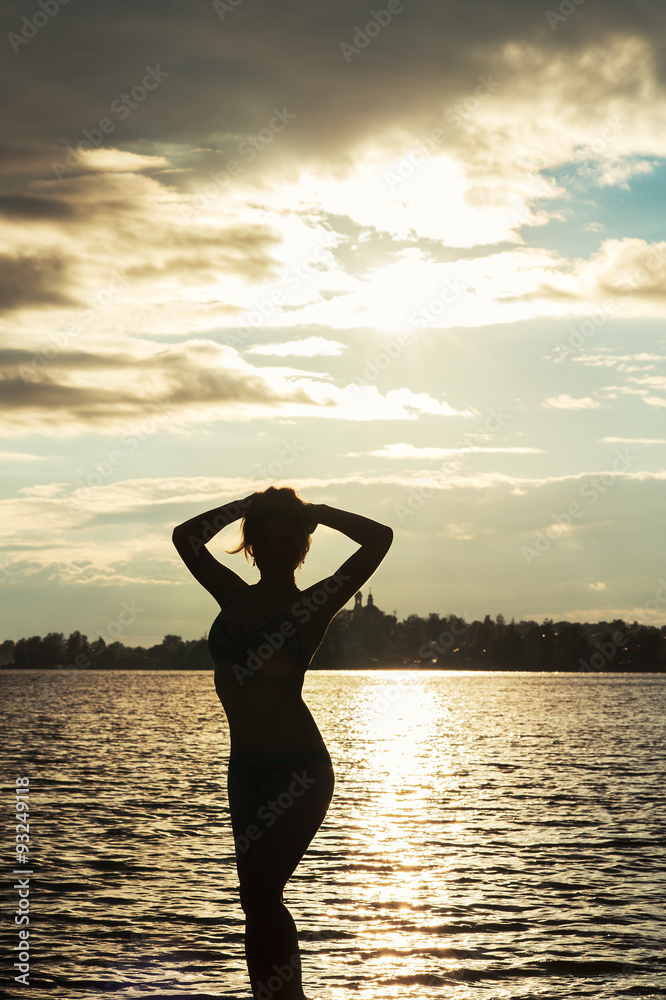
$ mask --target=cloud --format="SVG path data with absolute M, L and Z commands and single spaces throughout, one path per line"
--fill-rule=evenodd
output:
M 630 425 L 635 439 L 657 440 L 650 425 L 665 403 L 656 359 L 638 356 L 645 325 L 617 323 L 623 318 L 662 317 L 666 311 L 666 244 L 660 243 L 659 214 L 645 211 L 666 162 L 666 63 L 662 10 L 657 4 L 586 3 L 553 29 L 545 9 L 528 2 L 414 0 L 349 61 L 340 49 L 372 15 L 356 3 L 244 1 L 220 18 L 210 0 L 185 12 L 176 4 L 91 1 L 62 8 L 0 65 L 7 92 L 0 199 L 3 236 L 0 302 L 10 337 L 1 358 L 5 450 L 19 455 L 20 434 L 34 434 L 57 471 L 53 485 L 29 459 L 10 459 L 27 489 L 3 508 L 9 539 L 23 548 L 27 571 L 41 581 L 153 581 L 161 587 L 169 571 L 157 563 L 166 520 L 180 516 L 179 504 L 217 505 L 222 482 L 156 480 L 176 462 L 195 471 L 208 443 L 224 449 L 232 472 L 257 469 L 265 442 L 293 424 L 317 458 L 303 461 L 301 484 L 328 502 L 359 510 L 370 495 L 388 522 L 412 490 L 434 493 L 406 528 L 418 542 L 412 575 L 389 567 L 426 609 L 446 555 L 474 556 L 461 575 L 477 603 L 493 596 L 525 533 L 551 524 L 583 484 L 569 472 L 605 466 L 607 446 L 597 436 Z M 522 586 L 529 601 L 548 610 L 569 605 L 571 592 L 602 600 L 585 585 L 590 564 L 619 600 L 607 562 L 630 523 L 652 536 L 641 501 L 663 492 L 659 469 L 624 477 L 562 542 L 560 578 L 555 548 Z M 542 364 L 542 338 L 563 334 L 557 319 L 584 314 L 607 320 L 602 341 L 621 344 L 612 354 L 595 347 L 576 369 Z M 465 420 L 491 404 L 515 418 L 506 447 L 466 448 Z M 19 32 L 31 12 L 17 0 L 7 0 L 5 33 Z M 623 546 L 639 582 L 655 547 Z M 598 409 L 591 421 L 564 419 L 556 410 Z M 539 450 L 510 446 L 531 440 L 548 448 L 548 460 L 529 458 Z M 243 495 L 258 484 L 240 474 L 229 495 Z M 121 464 L 94 488 L 112 451 Z M 414 445 L 394 445 L 406 426 L 416 432 Z M 551 479 L 510 474 L 519 463 L 522 472 L 551 470 Z M 127 487 L 110 481 L 122 474 L 146 476 Z M 161 80 L 153 90 L 142 86 L 149 66 Z M 359 456 L 350 470 L 339 443 Z M 317 461 L 331 455 L 324 480 Z
M 542 449 L 515 446 L 509 447 L 494 447 L 466 446 L 447 448 L 429 447 L 417 447 L 407 443 L 396 443 L 387 445 L 383 448 L 365 452 L 349 452 L 344 454 L 349 457 L 362 457 L 366 455 L 400 460 L 413 459 L 431 459 L 438 460 L 469 454 L 546 454 Z
M 616 186 L 620 187 L 626 190 L 631 190 L 627 181 L 636 176 L 644 176 L 653 172 L 654 164 L 645 160 L 635 159 L 628 159 L 622 162 L 608 165 L 600 171 L 599 183 L 601 187 Z
M 666 375 L 644 375 L 639 377 L 632 377 L 630 381 L 649 388 L 652 389 L 659 389 L 666 392 Z M 662 360 L 666 361 L 666 356 Z
M 666 445 L 666 439 L 662 438 L 632 438 L 607 436 L 599 439 L 601 443 L 620 444 L 649 444 Z
M 594 254 L 587 264 L 581 263 L 574 269 L 583 285 L 594 287 L 604 294 L 666 297 L 666 242 L 649 243 L 643 239 L 626 238 L 624 239 L 610 239 L 603 242 L 598 252 Z
M 500 275 L 493 276 L 493 282 L 505 302 L 532 301 L 541 313 L 546 303 L 558 304 L 561 314 L 580 314 L 582 305 L 601 308 L 601 318 L 628 316 L 666 316 L 666 242 L 651 243 L 639 238 L 606 239 L 590 257 L 568 260 L 552 255 L 532 253 L 532 264 L 526 267 L 517 254 L 498 256 L 504 266 Z M 502 292 L 502 281 L 507 289 Z
M 443 534 L 453 539 L 460 541 L 468 541 L 473 540 L 476 536 L 473 524 L 469 523 L 458 524 L 454 523 L 446 523 Z
M 147 420 L 155 430 L 179 433 L 191 425 L 300 416 L 358 421 L 375 420 L 415 420 L 420 414 L 470 416 L 472 411 L 461 411 L 427 393 L 397 387 L 382 394 L 376 386 L 332 385 L 328 376 L 282 367 L 255 368 L 234 349 L 211 341 L 191 339 L 185 343 L 168 345 L 146 341 L 125 341 L 123 350 L 100 347 L 96 353 L 80 350 L 54 350 L 51 356 L 17 349 L 0 352 L 0 416 L 13 433 L 76 434 L 93 430 L 126 438 L 141 432 Z
M 10 451 L 0 452 L 0 461 L 7 462 L 22 462 L 43 461 L 45 456 L 35 454 Z
M 566 409 L 572 410 L 591 409 L 599 408 L 602 404 L 590 398 L 591 397 L 573 398 L 567 394 L 561 394 L 560 396 L 549 398 L 543 401 L 542 406 L 549 408 Z
M 146 342 L 128 346 L 124 352 L 102 351 L 60 351 L 52 360 L 16 350 L 4 359 L 14 362 L 4 370 L 2 380 L 2 410 L 17 432 L 76 433 L 94 428 L 107 433 L 132 433 L 132 422 L 157 416 L 163 427 L 177 428 L 179 424 L 207 422 L 217 419 L 240 419 L 244 415 L 265 416 L 282 404 L 308 405 L 312 408 L 329 405 L 325 400 L 317 404 L 302 386 L 294 385 L 277 370 L 254 370 L 231 348 L 204 341 L 192 340 L 183 345 L 168 346 Z
M 41 197 L 34 195 L 13 194 L 15 195 L 0 195 L 0 214 L 8 218 L 19 219 L 25 222 L 51 220 L 63 220 L 75 218 L 77 214 L 74 206 L 59 198 Z
M 333 357 L 341 355 L 347 348 L 345 344 L 324 338 L 311 336 L 298 341 L 254 345 L 248 348 L 247 354 L 282 357 L 291 356 L 309 357 L 328 356 Z
M 44 206 L 53 201 L 54 180 L 40 184 L 41 195 L 10 196 L 13 208 L 3 230 L 2 277 L 0 281 L 0 308 L 12 313 L 22 344 L 44 345 L 46 331 L 62 343 L 62 331 L 76 328 L 76 336 L 97 335 L 100 331 L 137 333 L 148 332 L 185 334 L 192 329 L 209 329 L 243 313 L 249 284 L 272 279 L 279 268 L 273 251 L 281 245 L 281 236 L 260 212 L 233 208 L 217 213 L 214 225 L 192 225 L 182 216 L 180 199 L 153 179 L 138 175 L 103 174 L 68 179 L 58 189 L 58 204 L 69 216 L 62 220 Z M 19 213 L 32 212 L 29 228 Z
M 13 255 L 6 253 L 0 253 L 0 312 L 10 312 L 21 307 L 42 308 L 46 306 L 71 306 L 74 302 L 62 289 L 62 285 L 67 275 L 67 264 L 63 257 L 55 253 Z
M 125 150 L 118 149 L 112 147 L 77 151 L 75 156 L 63 156 L 64 163 L 56 161 L 52 164 L 52 168 L 58 180 L 68 176 L 86 172 L 110 174 L 116 173 L 125 174 L 131 174 L 140 171 L 153 170 L 170 166 L 169 160 L 162 156 L 151 156 L 138 154 Z M 69 167 L 70 157 L 73 161 L 73 165 Z
M 18 494 L 29 497 L 50 498 L 60 498 L 66 489 L 68 484 L 66 483 L 57 482 L 57 483 L 40 484 L 35 486 L 28 487 L 24 487 L 18 490 Z
M 40 226 L 39 243 L 64 262 L 59 282 L 50 281 L 32 303 L 7 289 L 6 309 L 53 306 L 47 315 L 21 319 L 24 336 L 37 337 L 41 317 L 57 323 L 60 305 L 86 302 L 105 291 L 112 269 L 122 267 L 128 286 L 97 322 L 141 334 L 211 329 L 231 324 L 254 305 L 246 287 L 278 279 L 297 243 L 296 227 L 327 232 L 339 266 L 334 282 L 331 263 L 266 319 L 268 327 L 288 320 L 343 329 L 362 323 L 388 329 L 404 326 L 411 312 L 447 281 L 459 279 L 462 292 L 446 315 L 426 325 L 480 325 L 541 315 L 570 314 L 611 286 L 615 290 L 626 262 L 609 241 L 602 253 L 572 266 L 546 251 L 498 252 L 484 270 L 468 257 L 473 246 L 484 259 L 490 245 L 524 241 L 526 231 L 562 211 L 547 205 L 564 190 L 545 170 L 572 160 L 603 164 L 605 182 L 627 183 L 628 171 L 666 151 L 666 104 L 660 89 L 658 59 L 645 11 L 622 37 L 611 25 L 630 21 L 617 3 L 596 36 L 589 33 L 590 10 L 556 32 L 522 0 L 499 20 L 446 11 L 429 0 L 406 10 L 349 66 L 342 57 L 339 43 L 354 32 L 360 14 L 352 4 L 311 10 L 300 3 L 279 14 L 263 3 L 261 20 L 240 8 L 221 23 L 210 3 L 187 19 L 148 7 L 123 60 L 110 53 L 117 24 L 96 1 L 77 19 L 64 10 L 46 26 L 50 44 L 42 51 L 39 38 L 22 48 L 10 71 L 20 99 L 7 153 L 28 179 L 24 188 L 3 196 L 10 246 L 24 254 L 23 221 Z M 110 109 L 118 95 L 132 92 L 158 49 L 165 79 L 121 120 Z M 98 128 L 105 115 L 114 127 L 99 148 L 80 152 L 76 169 L 56 180 L 52 162 Z M 627 311 L 660 313 L 663 274 L 635 286 Z M 85 35 L 90 60 L 84 88 L 59 46 Z M 68 93 L 68 101 L 37 103 L 35 94 L 53 80 Z M 294 115 L 279 131 L 259 139 L 278 109 Z M 263 45 L 270 45 L 270 88 L 257 68 Z M 218 95 L 225 82 L 243 97 L 221 108 Z M 597 152 L 595 129 L 607 130 L 605 111 L 618 120 Z M 231 177 L 215 181 L 233 158 L 241 166 Z M 403 309 L 395 289 L 414 289 Z M 389 172 L 402 171 L 398 187 L 387 182 Z M 307 68 L 317 66 L 315 96 Z M 455 24 L 455 43 L 443 26 Z M 404 256 L 418 246 L 420 260 Z M 121 4 L 119 19 L 132 14 Z
M 454 606 L 472 608 L 472 614 L 484 615 L 502 587 L 502 611 L 524 617 L 535 614 L 597 620 L 596 604 L 572 612 L 578 593 L 596 594 L 589 587 L 589 566 L 595 564 L 619 608 L 635 607 L 639 596 L 662 571 L 658 549 L 640 533 L 644 520 L 659 522 L 666 471 L 613 473 L 603 463 L 577 475 L 533 477 L 497 474 L 438 476 L 434 473 L 338 474 L 294 476 L 289 482 L 304 496 L 348 509 L 368 509 L 399 530 L 411 553 L 411 561 L 393 566 L 394 583 L 384 574 L 384 589 L 395 587 L 383 607 L 399 607 L 402 614 L 445 610 L 450 604 L 441 583 L 440 566 L 445 563 L 458 582 Z M 4 551 L 3 579 L 13 582 L 7 593 L 25 601 L 24 585 L 61 610 L 44 618 L 41 631 L 79 628 L 106 607 L 117 586 L 119 602 L 127 597 L 127 586 L 160 588 L 145 592 L 157 606 L 167 605 L 164 622 L 156 625 L 158 642 L 176 613 L 183 620 L 183 600 L 192 589 L 170 543 L 170 529 L 192 510 L 205 510 L 254 491 L 258 484 L 249 477 L 192 476 L 188 477 L 131 478 L 88 488 L 55 482 L 44 496 L 23 493 L 0 502 L 0 529 Z M 535 537 L 568 511 L 573 500 L 584 509 L 571 532 L 552 531 L 553 546 L 527 567 L 520 546 L 533 546 Z M 330 560 L 340 552 L 325 545 L 316 547 L 307 572 L 317 573 L 313 580 L 330 571 Z M 73 617 L 63 619 L 63 601 L 71 601 L 73 592 L 62 587 L 86 588 L 91 605 L 77 604 Z M 193 621 L 184 634 L 198 637 L 209 614 L 193 596 Z M 223 538 L 212 546 L 224 562 L 226 544 Z M 31 626 L 18 616 L 16 638 Z M 418 509 L 409 511 L 409 498 L 420 500 Z M 445 518 L 438 499 L 446 496 Z M 610 524 L 615 545 L 607 545 Z M 621 568 L 617 562 L 618 548 L 623 554 Z M 642 518 L 634 516 L 639 503 Z
M 43 562 L 77 562 L 85 558 L 98 567 L 122 559 L 131 561 L 139 551 L 161 559 L 170 526 L 178 522 L 184 508 L 207 509 L 256 490 L 258 482 L 248 477 L 191 476 L 185 477 L 133 478 L 89 486 L 58 482 L 20 489 L 16 497 L 0 500 L 0 543 L 5 551 L 14 551 L 10 565 L 27 552 Z M 428 500 L 437 491 L 446 491 L 451 518 L 446 524 L 462 526 L 456 537 L 479 533 L 479 525 L 496 520 L 491 511 L 498 504 L 496 530 L 502 531 L 510 524 L 516 539 L 554 523 L 554 513 L 565 511 L 576 498 L 585 511 L 575 526 L 597 523 L 602 528 L 609 516 L 626 518 L 625 527 L 630 523 L 631 496 L 644 495 L 659 510 L 666 470 L 615 471 L 603 466 L 572 475 L 524 476 L 493 472 L 469 474 L 420 472 L 293 477 L 291 482 L 302 494 L 331 496 L 344 487 L 374 488 L 390 499 L 386 514 L 394 522 L 396 505 L 404 504 L 411 491 L 426 491 L 421 514 L 407 525 L 429 534 L 431 518 L 441 523 L 441 506 Z M 621 482 L 630 486 L 632 493 L 614 487 Z M 493 494 L 491 507 L 480 497 Z
M 133 6 L 126 0 L 109 9 L 98 0 L 92 0 L 83 12 L 61 11 L 42 31 L 43 37 L 22 46 L 18 54 L 5 60 L 18 95 L 7 130 L 21 149 L 37 127 L 49 141 L 75 143 L 105 115 L 114 119 L 113 141 L 172 144 L 190 138 L 189 148 L 221 148 L 231 153 L 245 134 L 257 134 L 274 104 L 291 106 L 298 115 L 288 136 L 289 156 L 330 157 L 335 148 L 340 163 L 376 129 L 376 123 L 388 121 L 396 128 L 410 129 L 473 93 L 478 77 L 503 67 L 505 84 L 531 70 L 535 85 L 521 95 L 526 102 L 550 72 L 550 87 L 580 93 L 580 74 L 603 81 L 614 99 L 635 91 L 642 72 L 659 76 L 663 56 L 657 43 L 663 25 L 655 10 L 629 8 L 619 0 L 608 0 L 602 11 L 588 7 L 554 32 L 543 9 L 536 10 L 529 0 L 516 0 L 495 17 L 487 3 L 474 0 L 463 7 L 446 7 L 434 0 L 408 5 L 370 45 L 347 64 L 340 48 L 371 15 L 350 1 L 313 5 L 301 0 L 277 8 L 265 0 L 237 9 L 221 21 L 211 3 L 193 9 L 185 20 L 180 10 L 147 3 L 139 24 Z M 113 100 L 139 84 L 148 64 L 155 66 L 156 54 L 167 77 L 124 118 L 113 117 Z M 643 47 L 643 59 L 630 50 L 621 75 L 596 55 L 620 40 L 624 51 Z M 5 23 L 20 32 L 23 9 L 18 0 L 6 4 Z M 81 85 L 81 66 L 69 55 L 76 46 L 86 53 L 86 86 Z M 586 84 L 586 104 L 598 102 L 600 87 Z M 37 101 L 50 90 L 67 96 L 67 100 Z M 128 23 L 132 23 L 132 45 L 119 47 Z M 234 92 L 234 102 L 220 102 L 219 94 Z M 578 63 L 579 77 L 575 78 L 568 63 Z

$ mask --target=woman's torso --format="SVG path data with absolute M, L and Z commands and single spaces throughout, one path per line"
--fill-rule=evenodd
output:
M 298 606 L 298 590 L 293 587 L 280 610 L 256 618 L 256 604 L 248 599 L 247 588 L 232 596 L 215 620 L 209 634 L 209 646 L 215 665 L 215 686 L 229 723 L 232 747 L 262 753 L 286 752 L 297 750 L 319 750 L 325 745 L 315 722 L 301 695 L 304 678 L 312 653 L 308 649 L 308 639 L 299 629 L 292 610 Z

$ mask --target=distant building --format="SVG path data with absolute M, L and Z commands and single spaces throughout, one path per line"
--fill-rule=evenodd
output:
M 355 595 L 355 602 L 353 610 L 354 619 L 361 617 L 366 618 L 382 613 L 375 605 L 371 590 L 369 593 L 365 607 L 363 607 L 362 600 L 362 592 L 358 591 Z

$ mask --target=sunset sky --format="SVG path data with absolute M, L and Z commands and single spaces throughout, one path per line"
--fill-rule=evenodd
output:
M 217 605 L 190 577 L 170 543 L 173 526 L 198 512 L 272 484 L 294 485 L 305 499 L 372 516 L 394 528 L 394 547 L 371 581 L 375 602 L 384 612 L 558 619 L 666 622 L 664 511 L 666 468 L 666 11 L 661 0 L 561 3 L 419 0 L 375 4 L 253 0 L 207 3 L 10 3 L 3 4 L 3 105 L 0 298 L 2 313 L 2 639 L 78 629 L 93 638 L 130 607 L 118 638 L 130 645 L 205 634 Z M 329 529 L 318 529 L 299 584 L 305 587 L 335 569 L 356 547 Z M 241 556 L 225 556 L 238 534 L 229 528 L 210 548 L 250 582 L 257 578 Z

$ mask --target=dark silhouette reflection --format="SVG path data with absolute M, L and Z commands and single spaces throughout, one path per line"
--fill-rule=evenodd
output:
M 240 889 L 240 901 L 246 917 L 246 956 L 254 998 L 261 1000 L 304 1000 L 296 925 L 283 902 L 283 890 L 326 815 L 334 787 L 333 764 L 318 728 L 301 695 L 304 675 L 332 619 L 376 569 L 391 545 L 393 530 L 373 520 L 322 504 L 306 504 L 293 489 L 269 487 L 266 491 L 229 503 L 188 520 L 173 531 L 174 544 L 191 573 L 219 602 L 221 610 L 209 633 L 209 648 L 215 664 L 215 685 L 229 724 L 231 748 L 228 773 L 228 792 Z M 306 557 L 316 524 L 329 525 L 361 545 L 331 576 L 300 592 L 294 576 Z M 261 573 L 259 581 L 251 586 L 210 554 L 205 545 L 220 529 L 242 517 L 242 542 L 233 552 L 244 551 Z

